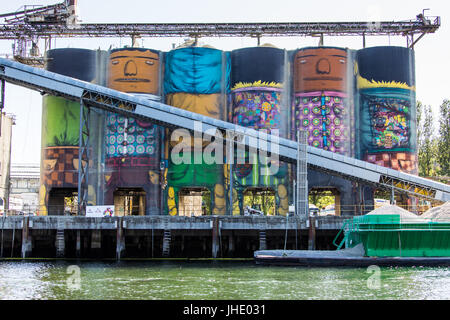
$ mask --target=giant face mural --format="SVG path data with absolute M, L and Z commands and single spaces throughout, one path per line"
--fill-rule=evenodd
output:
M 125 49 L 119 49 L 111 51 L 110 58 L 109 68 L 108 87 L 117 90 L 130 93 L 158 94 L 159 90 L 159 72 L 160 68 L 159 63 L 159 53 L 153 50 L 138 48 L 129 48 Z
M 105 204 L 114 204 L 114 192 L 121 188 L 136 188 L 143 189 L 146 195 L 145 204 L 146 208 L 145 215 L 160 214 L 161 203 L 160 198 L 160 168 L 161 128 L 152 123 L 111 113 L 107 117 L 105 140 L 106 146 L 106 167 L 104 176 L 105 180 Z M 159 52 L 153 50 L 140 48 L 126 48 L 111 51 L 109 58 L 108 86 L 114 89 L 129 93 L 133 93 L 151 99 L 158 99 L 159 89 L 159 74 L 160 70 L 159 57 Z
M 299 50 L 294 57 L 294 87 L 293 112 L 293 121 L 291 139 L 297 140 L 297 130 L 304 130 L 308 132 L 308 145 L 337 153 L 349 155 L 350 151 L 350 110 L 347 95 L 347 53 L 346 49 L 322 47 L 324 48 L 308 48 Z
M 339 48 L 314 48 L 299 50 L 295 56 L 294 65 L 294 92 L 306 92 L 319 91 L 323 90 L 345 92 L 347 87 L 347 81 L 346 77 L 347 71 L 347 51 Z

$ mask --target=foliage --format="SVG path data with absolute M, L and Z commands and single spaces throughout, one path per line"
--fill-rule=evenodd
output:
M 309 204 L 313 204 L 319 208 L 321 210 L 325 208 L 326 206 L 330 205 L 335 204 L 335 197 L 332 193 L 331 191 L 324 191 L 322 192 L 310 192 L 308 199 L 309 203 Z
M 266 215 L 273 215 L 275 212 L 275 194 L 270 191 L 260 190 L 262 191 L 253 190 L 249 190 L 244 195 L 244 207 L 249 206 L 255 209 L 259 207 Z
M 437 145 L 437 161 L 439 164 L 439 175 L 444 176 L 450 176 L 450 100 L 445 99 L 440 107 L 439 128 L 439 139 Z
M 417 103 L 417 131 L 418 151 L 418 155 L 419 175 L 428 177 L 430 176 L 434 176 L 436 172 L 436 150 L 437 144 L 436 139 L 434 135 L 433 124 L 433 116 L 431 106 L 423 105 L 419 100 Z

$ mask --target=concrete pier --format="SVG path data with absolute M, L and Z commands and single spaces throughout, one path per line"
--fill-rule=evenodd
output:
M 333 250 L 332 241 L 348 217 L 316 217 L 313 226 L 310 220 L 303 220 L 295 217 L 271 216 L 203 216 L 199 217 L 163 216 L 135 216 L 98 218 L 73 216 L 8 216 L 2 221 L 3 229 L 3 258 L 12 256 L 17 258 L 36 257 L 56 257 L 58 233 L 64 235 L 64 258 L 98 258 L 119 259 L 124 258 L 198 257 L 211 258 L 252 257 L 254 250 L 263 250 L 282 249 L 286 239 L 287 249 L 308 249 L 314 247 L 320 250 Z M 22 250 L 12 250 L 12 245 Z

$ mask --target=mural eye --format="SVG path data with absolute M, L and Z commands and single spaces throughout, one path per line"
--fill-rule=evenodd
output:
M 119 64 L 119 61 L 115 60 L 111 62 L 113 63 L 111 64 L 115 65 Z
M 301 65 L 302 64 L 305 64 L 307 61 L 304 59 L 300 60 Z
M 152 61 L 146 60 L 145 63 L 149 65 L 154 65 L 154 62 Z
M 339 62 L 343 64 L 346 62 L 344 59 L 339 59 Z

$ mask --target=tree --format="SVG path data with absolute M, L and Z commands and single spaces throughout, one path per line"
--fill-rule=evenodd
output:
M 434 159 L 436 152 L 436 145 L 433 130 L 433 116 L 431 106 L 427 106 L 423 105 L 419 100 L 417 103 L 417 139 L 418 155 L 419 175 L 428 177 L 434 175 L 435 171 L 435 163 Z
M 437 161 L 439 165 L 439 175 L 444 176 L 450 176 L 450 100 L 445 99 L 440 107 L 439 128 L 439 135 L 437 155 Z

